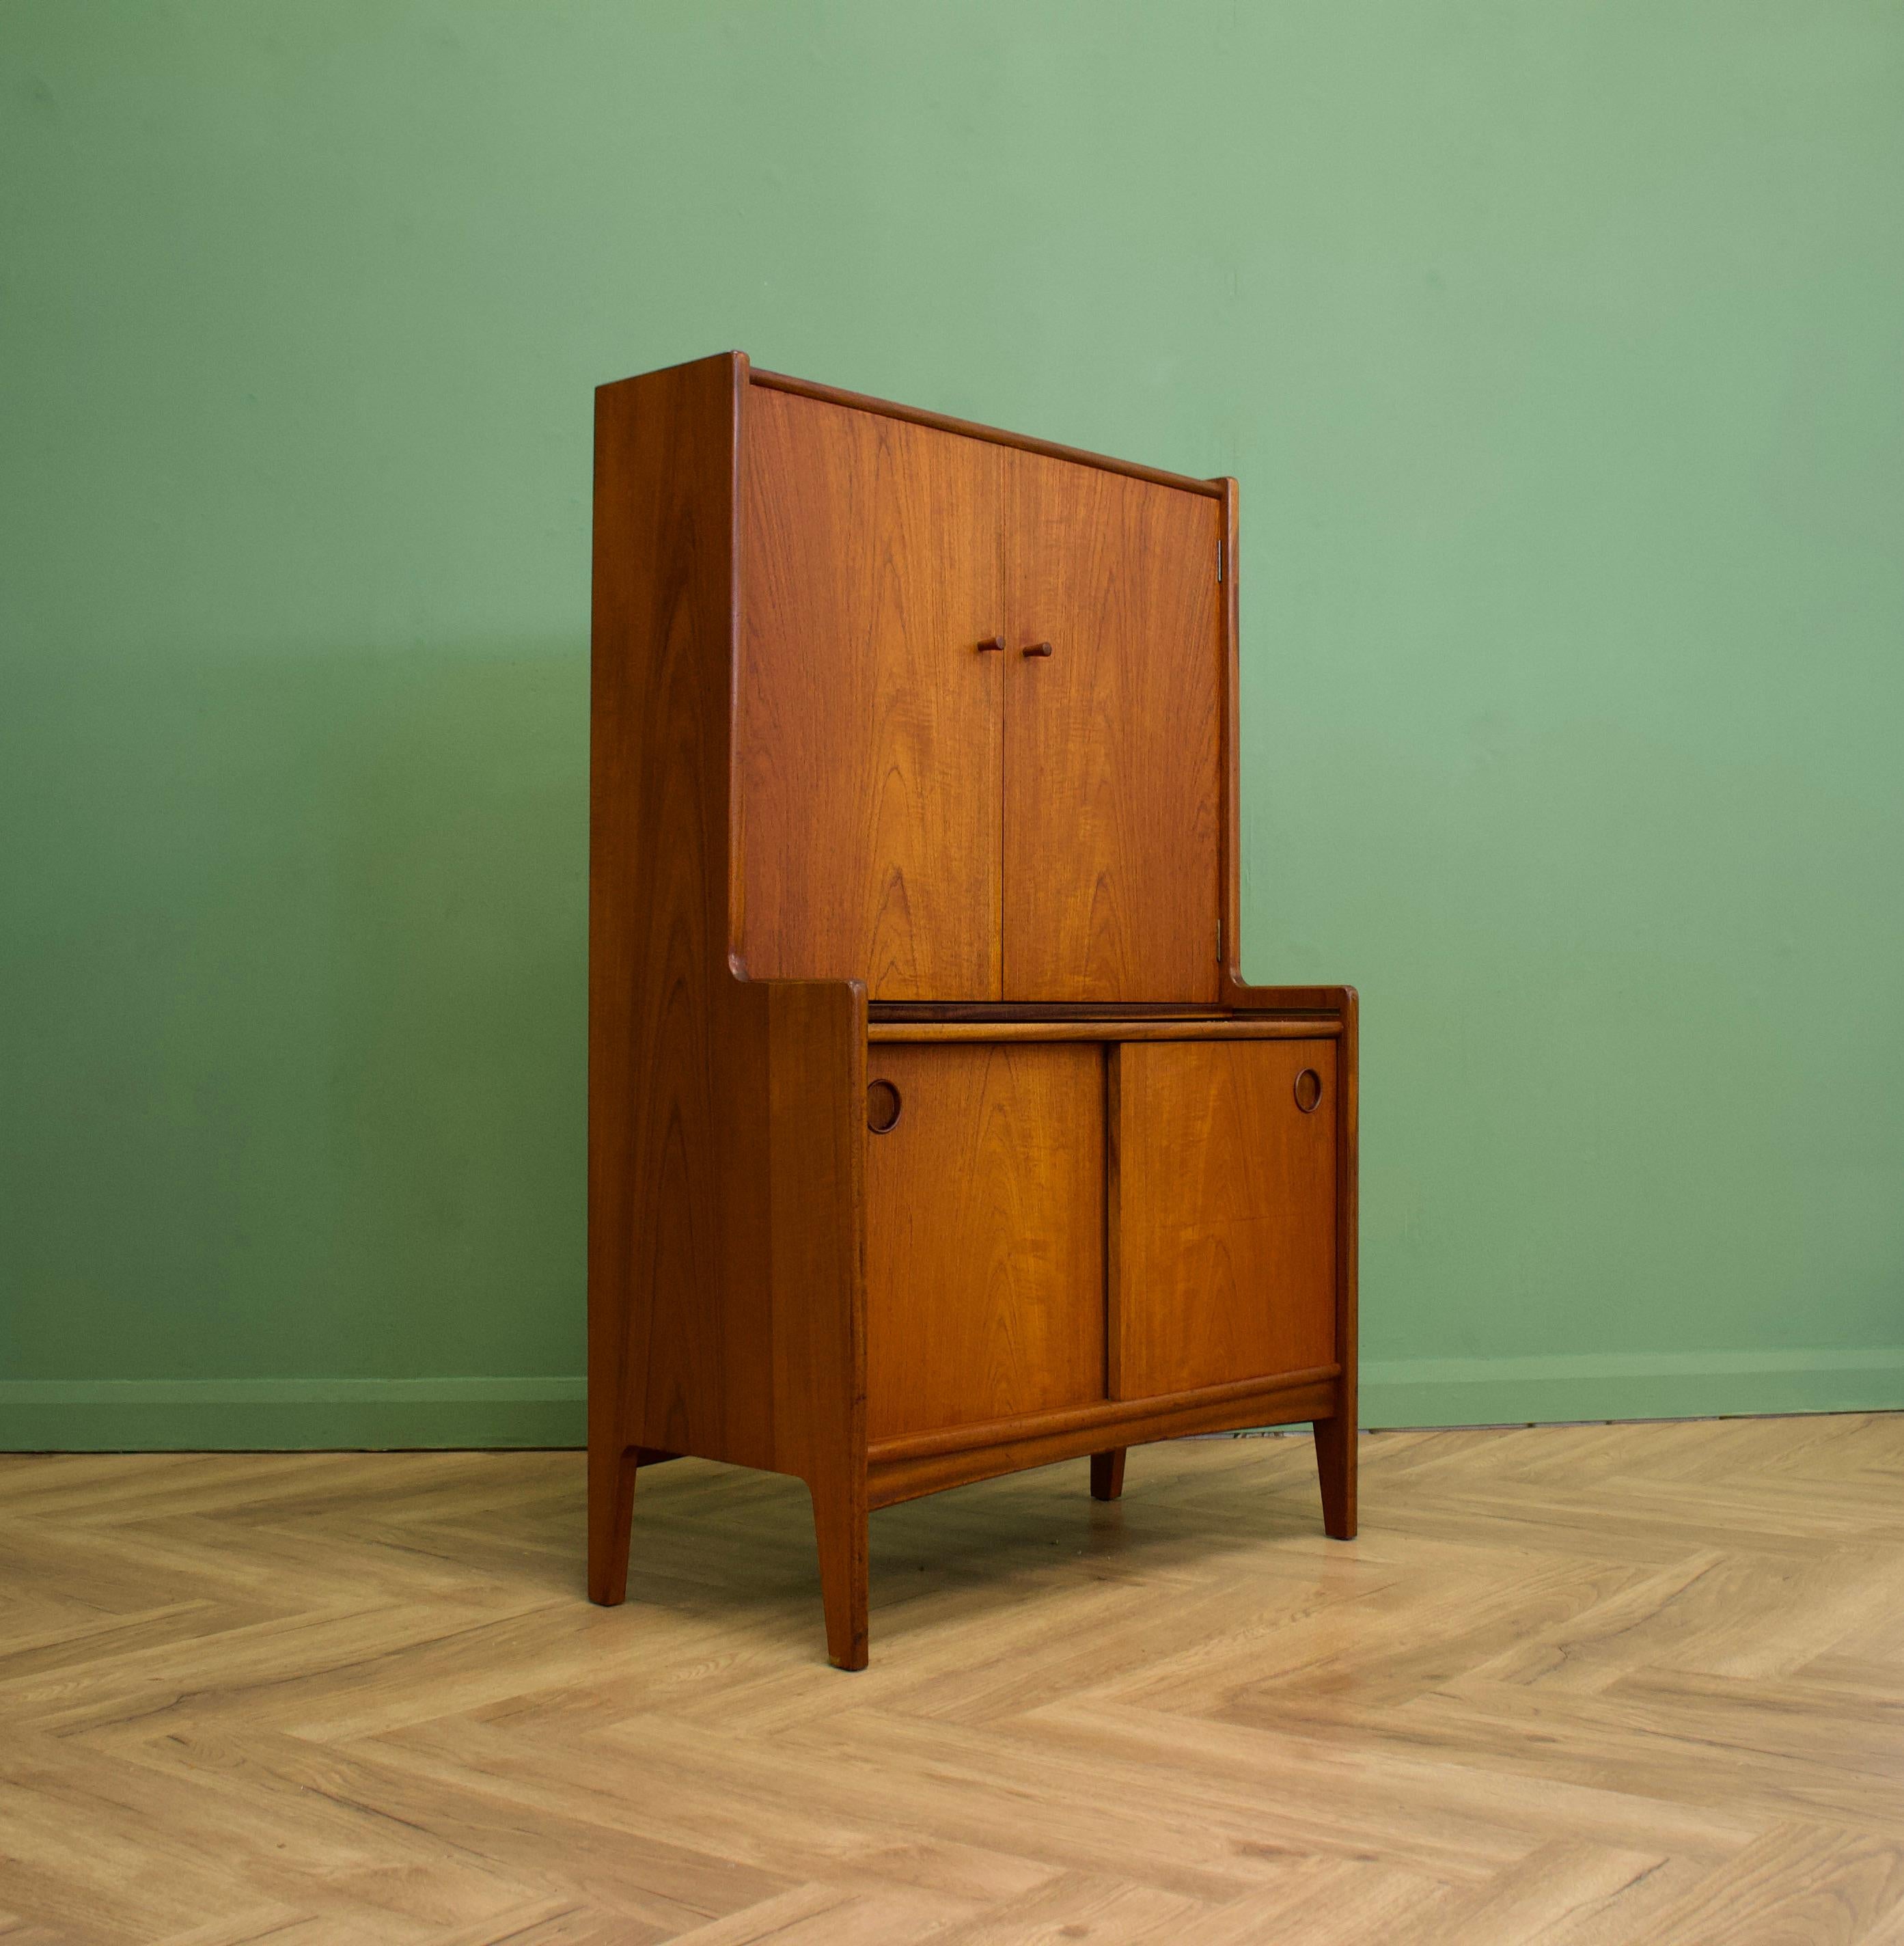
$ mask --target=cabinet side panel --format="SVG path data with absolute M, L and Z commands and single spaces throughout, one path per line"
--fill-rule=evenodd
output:
M 769 1110 L 773 1307 L 774 1467 L 816 1483 L 839 1478 L 856 1463 L 863 1473 L 867 1387 L 864 1302 L 866 1024 L 863 993 L 842 983 L 770 982 L 751 989 L 766 997 L 771 1023 Z
M 1004 994 L 1010 1001 L 1210 1003 L 1218 991 L 1224 641 L 1217 578 L 1222 501 L 1028 453 L 1007 454 L 1006 597 L 1012 620 L 1005 703 Z
M 1116 1397 L 1130 1400 L 1320 1367 L 1335 1362 L 1337 1340 L 1337 1064 L 1334 1040 L 1129 1043 L 1117 1049 L 1116 1203 L 1109 1218 L 1116 1238 L 1110 1322 Z M 1306 1070 L 1320 1086 L 1316 1096 L 1298 1086 Z
M 767 1164 L 765 1117 L 730 1126 L 725 1104 L 767 1088 L 766 1007 L 740 992 L 727 971 L 727 922 L 735 430 L 742 361 L 724 355 L 602 388 L 597 394 L 591 706 L 589 1052 L 589 1386 L 591 1451 L 632 1444 L 765 1465 L 773 1441 L 767 1225 L 745 1206 L 763 1200 Z
M 861 978 L 874 999 L 986 999 L 1000 995 L 1001 700 L 1005 656 L 979 646 L 1002 629 L 998 534 L 999 446 L 766 388 L 749 388 L 744 401 L 741 477 L 745 563 L 736 750 L 740 870 L 736 948 L 750 978 Z
M 1223 983 L 1241 978 L 1240 906 L 1239 636 L 1239 533 L 1238 482 L 1227 476 L 1220 481 L 1224 533 L 1224 580 L 1220 589 L 1221 739 L 1219 755 L 1222 800 L 1219 823 L 1220 925 L 1220 962 Z
M 1343 1030 L 1338 1049 L 1338 1115 L 1335 1164 L 1337 1208 L 1336 1357 L 1342 1366 L 1341 1411 L 1352 1427 L 1359 1426 L 1359 996 L 1353 988 L 1343 990 Z

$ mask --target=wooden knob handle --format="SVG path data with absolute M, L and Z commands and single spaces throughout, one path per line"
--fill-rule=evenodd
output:
M 1023 654 L 1026 657 L 1049 657 L 1054 654 L 1053 644 L 1048 641 L 1023 647 Z
M 903 1104 L 898 1089 L 888 1080 L 878 1078 L 869 1083 L 867 1091 L 867 1126 L 871 1132 L 882 1134 L 891 1132 L 899 1120 Z
M 1322 1089 L 1322 1079 L 1316 1070 L 1305 1067 L 1295 1076 L 1295 1097 L 1298 1110 L 1305 1114 L 1313 1112 L 1321 1101 Z
M 982 641 L 977 645 L 979 652 L 1001 652 L 1006 648 L 1006 643 L 1001 637 L 996 636 Z

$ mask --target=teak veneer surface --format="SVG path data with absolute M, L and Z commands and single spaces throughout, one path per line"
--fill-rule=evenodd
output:
M 1103 1399 L 1105 1380 L 1103 1055 L 1093 1044 L 881 1048 L 869 1060 L 868 1077 L 896 1087 L 901 1107 L 896 1125 L 868 1141 L 867 1315 L 869 1439 L 1011 1417 Z
M 1139 1400 L 1250 1376 L 1269 1376 L 1320 1366 L 1334 1353 L 1335 1047 L 1332 1040 L 1159 1042 L 1119 1046 L 1110 1058 L 1112 1172 L 1109 1378 L 1112 1397 Z M 1298 1078 L 1317 1076 L 1320 1096 L 1309 1113 L 1297 1105 Z
M 744 574 L 739 720 L 743 888 L 740 954 L 753 977 L 861 978 L 875 999 L 1001 993 L 1001 761 L 1007 656 L 977 646 L 1001 629 L 1001 448 L 943 431 L 759 387 L 748 387 L 743 406 Z
M 0 1458 L 0 1939 L 33 1946 L 1014 1946 L 1060 1939 L 1131 1946 L 1898 1946 L 1904 1910 L 1904 1415 L 1365 1436 L 1369 1518 L 1353 1546 L 1322 1538 L 1306 1441 L 1201 1441 L 1132 1452 L 1116 1501 L 1091 1498 L 1088 1458 L 898 1506 L 873 1517 L 878 1660 L 847 1682 L 812 1654 L 816 1577 L 804 1490 L 795 1480 L 685 1460 L 644 1477 L 636 1515 L 647 1600 L 605 1611 L 577 1598 L 583 1461 L 575 1453 L 77 1456 Z
M 752 977 L 861 978 L 872 1000 L 1214 1002 L 1220 873 L 1218 819 L 1223 642 L 1218 580 L 1220 505 L 1176 486 L 762 385 L 744 394 L 739 752 L 742 959 Z
M 1220 876 L 1218 784 L 1223 641 L 1219 629 L 1218 505 L 1178 490 L 1038 454 L 1011 453 L 1006 465 L 1006 601 L 1019 644 L 1049 644 L 1048 656 L 1008 655 L 1005 763 L 1004 996 L 1010 1000 L 1213 1002 L 1217 997 Z
M 826 1613 L 829 1654 L 845 1662 L 865 1660 L 865 1388 L 862 1247 L 866 998 L 859 982 L 738 978 L 730 953 L 736 459 L 745 361 L 724 354 L 597 392 L 591 687 L 588 1250 L 591 1596 L 605 1603 L 622 1599 L 639 1456 L 684 1453 L 798 1475 L 810 1487 L 821 1557 L 832 1566 Z

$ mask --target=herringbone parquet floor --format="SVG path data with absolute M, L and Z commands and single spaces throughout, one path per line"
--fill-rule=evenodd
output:
M 1122 1503 L 1092 1503 L 1080 1462 L 875 1515 L 873 1667 L 851 1677 L 825 1666 L 807 1504 L 797 1484 L 684 1462 L 643 1476 L 630 1605 L 603 1612 L 581 1598 L 582 1460 L 566 1453 L 12 1458 L 0 1463 L 0 1937 L 7 1944 L 358 1941 L 933 1946 L 1060 1941 L 1464 1946 L 1904 1942 L 1904 1416 L 1377 1435 L 1364 1441 L 1363 1537 L 1348 1546 L 1322 1539 L 1307 1440 L 1202 1441 L 1134 1451 Z

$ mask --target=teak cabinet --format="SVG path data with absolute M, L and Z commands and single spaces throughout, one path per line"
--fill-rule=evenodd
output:
M 589 1140 L 589 1591 L 597 1602 L 623 1599 L 637 1468 L 686 1453 L 799 1475 L 812 1493 L 830 1656 L 847 1669 L 866 1664 L 869 1510 L 1012 1469 L 1090 1455 L 1093 1493 L 1116 1497 L 1127 1445 L 1199 1431 L 1313 1420 L 1327 1531 L 1346 1538 L 1355 1524 L 1356 995 L 1348 987 L 1251 987 L 1237 975 L 1236 484 L 1179 477 L 759 371 L 733 353 L 601 388 L 597 401 L 591 774 Z

